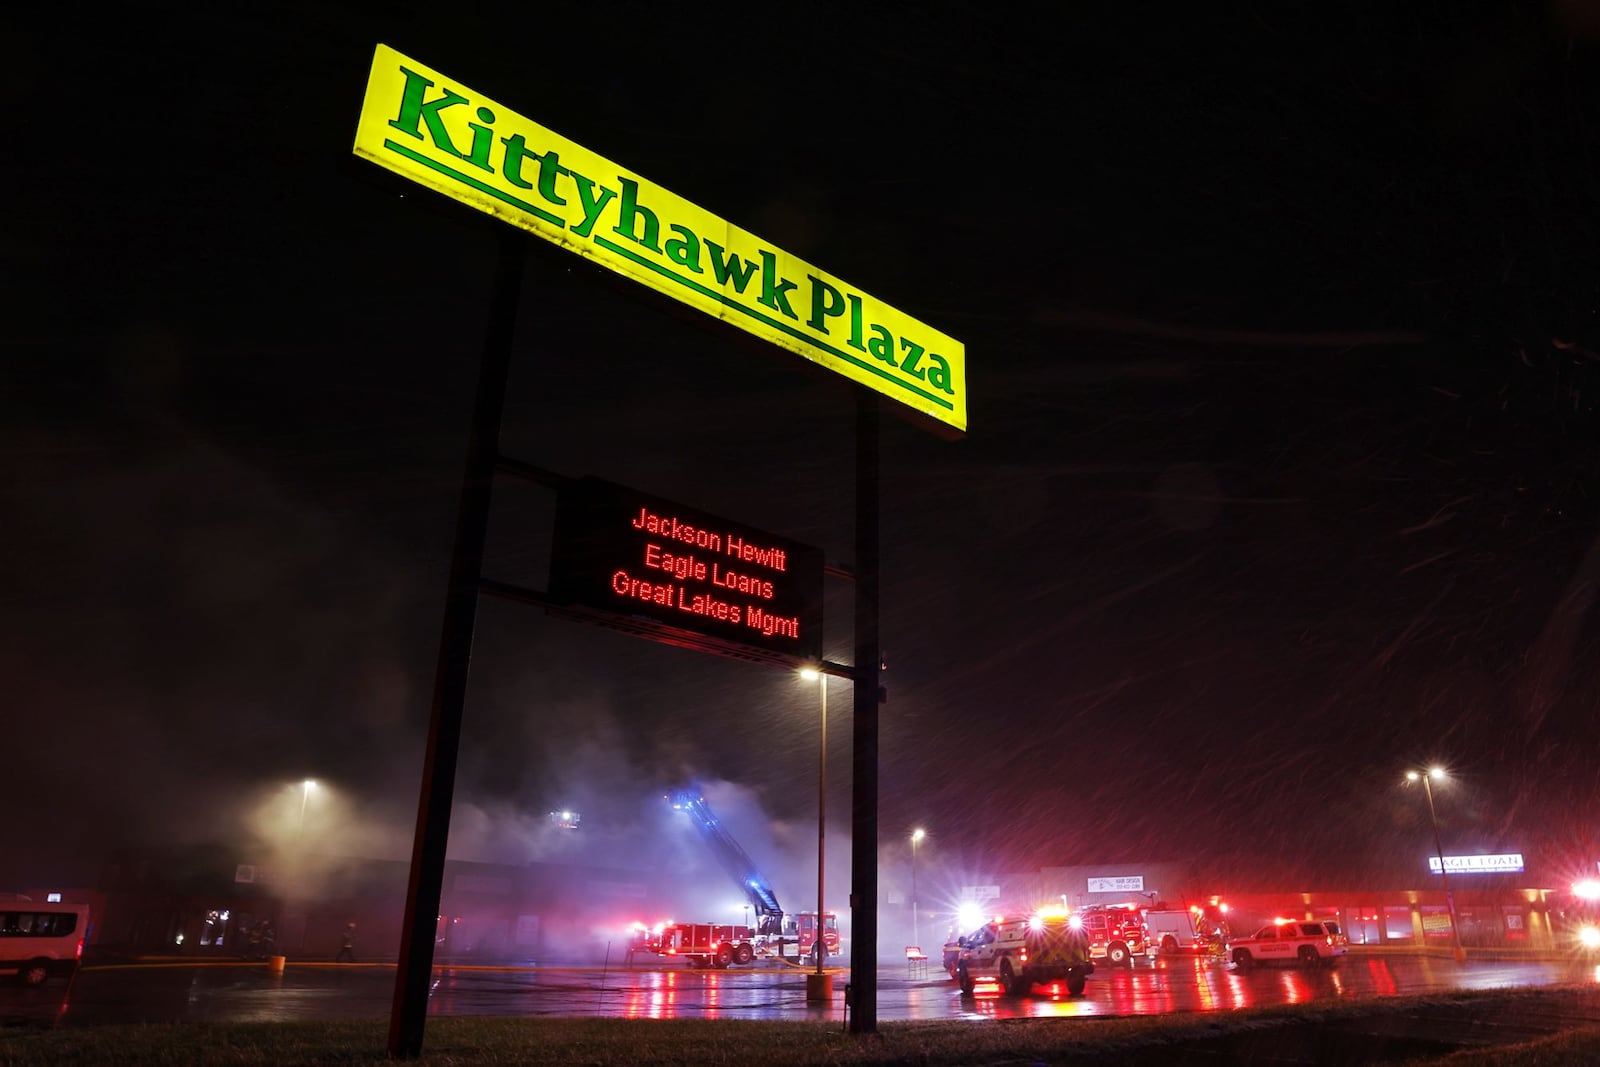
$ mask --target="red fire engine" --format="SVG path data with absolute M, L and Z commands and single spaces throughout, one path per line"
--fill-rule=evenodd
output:
M 749 964 L 758 956 L 776 956 L 787 959 L 786 946 L 794 945 L 796 959 L 808 958 L 814 950 L 816 925 L 815 912 L 791 917 L 792 924 L 787 935 L 761 935 L 745 925 L 665 922 L 649 927 L 642 923 L 633 924 L 628 950 L 629 957 L 641 952 L 682 959 L 692 968 L 707 969 Z M 829 954 L 837 954 L 839 945 L 836 914 L 828 913 L 824 915 L 824 945 Z
M 686 959 L 692 966 L 726 967 L 732 964 L 747 964 L 758 955 L 790 958 L 787 946 L 794 946 L 794 958 L 816 960 L 818 920 L 816 911 L 785 916 L 768 881 L 755 867 L 749 855 L 723 827 L 697 790 L 681 789 L 666 796 L 673 809 L 688 813 L 726 871 L 746 895 L 757 921 L 755 927 L 731 924 L 662 922 L 651 928 L 636 922 L 629 946 L 629 956 L 641 951 Z M 821 918 L 823 959 L 841 954 L 841 943 L 836 912 L 824 912 Z
M 661 923 L 652 929 L 637 922 L 629 948 L 629 955 L 642 951 L 683 959 L 691 968 L 725 968 L 733 964 L 749 964 L 756 955 L 757 949 L 749 927 L 740 925 L 680 923 Z

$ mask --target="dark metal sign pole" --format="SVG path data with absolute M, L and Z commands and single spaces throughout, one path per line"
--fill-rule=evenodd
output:
M 850 1029 L 854 1034 L 876 1032 L 876 975 L 878 948 L 877 896 L 878 882 L 878 738 L 881 650 L 879 638 L 879 405 L 876 393 L 858 387 L 856 429 L 857 465 L 856 475 L 855 600 L 855 676 L 853 717 L 852 878 L 850 901 L 852 929 L 850 973 Z
M 522 283 L 526 238 L 519 230 L 500 235 L 498 263 L 467 451 L 438 659 L 387 1049 L 392 1058 L 416 1058 L 422 1047 L 476 611 L 506 383 Z

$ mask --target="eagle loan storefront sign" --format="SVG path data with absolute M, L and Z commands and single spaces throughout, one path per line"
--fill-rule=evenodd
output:
M 595 478 L 582 478 L 559 489 L 548 598 L 553 604 L 668 643 L 786 665 L 821 661 L 823 615 L 821 550 Z
M 1439 856 L 1429 856 L 1428 863 L 1430 871 L 1438 875 L 1442 869 L 1449 874 L 1484 873 L 1522 873 L 1525 869 L 1523 854 L 1497 854 L 1489 855 L 1444 856 L 1442 866 Z
M 528 231 L 900 402 L 948 434 L 966 432 L 967 410 L 964 345 L 837 278 L 386 46 L 376 46 L 353 152 L 403 176 Z

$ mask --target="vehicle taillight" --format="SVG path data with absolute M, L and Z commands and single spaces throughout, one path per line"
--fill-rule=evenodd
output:
M 84 939 L 80 938 L 77 944 L 76 953 L 76 957 L 81 960 L 84 944 Z

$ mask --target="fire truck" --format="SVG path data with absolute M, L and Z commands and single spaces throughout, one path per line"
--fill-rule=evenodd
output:
M 745 893 L 757 922 L 752 926 L 744 925 L 664 922 L 650 928 L 636 923 L 629 949 L 630 954 L 641 951 L 685 959 L 692 966 L 726 967 L 732 964 L 749 964 L 756 956 L 776 956 L 787 961 L 791 945 L 796 960 L 817 961 L 819 921 L 816 911 L 786 916 L 769 883 L 746 852 L 721 824 L 697 789 L 687 788 L 673 791 L 664 797 L 674 810 L 687 813 L 727 873 Z M 836 912 L 824 912 L 820 918 L 822 959 L 840 954 L 841 946 Z
M 1131 964 L 1136 957 L 1154 955 L 1154 947 L 1150 942 L 1148 930 L 1138 904 L 1131 903 L 1123 905 L 1096 904 L 1083 907 L 1074 913 L 1074 918 L 1081 921 L 1082 927 L 1089 939 L 1091 957 L 1104 960 L 1115 965 Z
M 749 927 L 744 925 L 680 923 L 662 923 L 652 928 L 636 922 L 629 948 L 630 959 L 635 952 L 646 952 L 682 959 L 693 969 L 723 969 L 734 964 L 743 965 L 751 963 L 758 951 L 758 944 Z
M 1150 940 L 1160 954 L 1167 955 L 1189 954 L 1204 955 L 1217 950 L 1216 946 L 1226 943 L 1230 933 L 1227 917 L 1228 905 L 1224 903 L 1195 904 L 1183 909 L 1159 900 L 1143 912 Z

